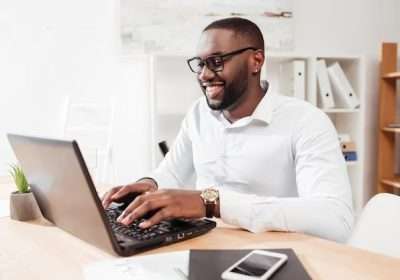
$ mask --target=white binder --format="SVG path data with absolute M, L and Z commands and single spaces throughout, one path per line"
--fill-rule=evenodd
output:
M 305 60 L 294 60 L 292 61 L 281 65 L 281 75 L 280 84 L 280 90 L 282 94 L 295 97 L 300 99 L 305 100 Z
M 325 109 L 335 108 L 335 105 L 332 93 L 332 89 L 329 81 L 327 69 L 325 59 L 321 59 L 317 61 L 316 66 L 317 79 L 319 88 L 319 107 Z
M 339 107 L 355 109 L 361 107 L 357 96 L 349 81 L 343 71 L 339 64 L 340 63 L 335 62 L 334 64 L 328 67 L 328 72 L 329 76 L 332 86 L 335 100 L 337 107 Z

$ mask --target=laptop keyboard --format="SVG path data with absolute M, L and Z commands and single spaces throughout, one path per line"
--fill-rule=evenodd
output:
M 140 228 L 138 225 L 146 219 L 138 219 L 134 221 L 130 225 L 126 226 L 116 221 L 119 216 L 122 212 L 122 210 L 115 208 L 108 208 L 105 212 L 113 231 L 124 235 L 137 240 L 148 240 L 166 234 L 172 233 L 177 231 L 181 231 L 186 228 L 192 228 L 193 224 L 183 221 L 164 221 L 149 228 L 145 229 Z

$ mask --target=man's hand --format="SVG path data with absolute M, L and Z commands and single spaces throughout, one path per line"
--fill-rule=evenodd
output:
M 117 221 L 127 225 L 149 212 L 154 213 L 149 219 L 141 223 L 139 226 L 143 228 L 148 228 L 164 220 L 169 220 L 177 218 L 200 218 L 205 216 L 205 207 L 202 199 L 200 196 L 201 191 L 177 190 L 162 190 L 144 193 L 136 197 L 132 203 L 128 206 L 117 220 Z
M 112 202 L 116 202 L 125 196 L 131 193 L 136 193 L 141 194 L 139 193 L 153 192 L 157 190 L 157 185 L 150 179 L 143 179 L 139 181 L 134 183 L 123 186 L 118 186 L 113 188 L 105 194 L 102 198 L 102 204 L 104 208 L 107 208 Z

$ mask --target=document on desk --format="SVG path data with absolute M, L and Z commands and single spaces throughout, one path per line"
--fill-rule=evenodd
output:
M 8 217 L 10 215 L 9 211 L 10 213 L 9 206 L 9 201 L 8 199 L 6 200 L 0 200 L 0 218 L 3 217 Z
M 89 265 L 84 269 L 84 276 L 86 280 L 110 280 L 114 279 L 123 280 L 143 280 L 183 280 L 188 279 L 189 255 L 189 251 L 178 251 L 180 252 L 175 252 L 125 258 L 116 259 L 114 260 L 97 262 Z

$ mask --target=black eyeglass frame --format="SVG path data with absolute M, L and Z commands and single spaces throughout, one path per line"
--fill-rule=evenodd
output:
M 224 54 L 211 55 L 202 60 L 200 57 L 195 57 L 188 59 L 187 58 L 187 63 L 190 69 L 193 73 L 200 74 L 204 67 L 205 65 L 210 70 L 214 72 L 219 72 L 223 71 L 224 67 L 224 61 L 235 55 L 242 53 L 248 50 L 252 50 L 254 51 L 261 50 L 261 49 L 253 47 L 245 47 L 247 48 L 243 48 Z M 194 70 L 190 64 L 190 63 L 195 60 L 199 60 L 203 65 L 198 72 Z M 217 67 L 212 66 L 211 58 L 212 59 L 219 58 L 221 65 Z

